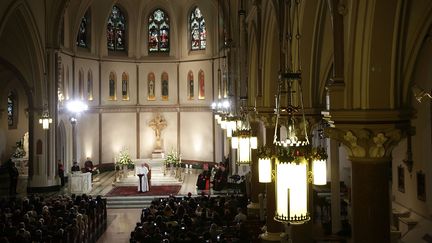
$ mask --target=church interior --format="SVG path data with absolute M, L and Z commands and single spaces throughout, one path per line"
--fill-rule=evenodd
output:
M 403 1 L 313 0 L 1 0 L 0 7 L 0 235 L 2 242 L 250 242 L 400 242 L 405 243 L 432 242 L 432 68 L 432 2 L 421 0 Z M 112 190 L 131 187 L 135 195 L 137 186 L 144 191 L 136 197 L 119 197 L 124 206 L 110 207 Z M 132 209 L 133 200 L 166 185 L 176 186 L 177 191 L 143 196 Z M 194 224 L 205 225 L 200 234 L 192 230 Z

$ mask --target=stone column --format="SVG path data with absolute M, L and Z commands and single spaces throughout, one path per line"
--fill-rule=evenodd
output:
M 248 215 L 252 215 L 260 217 L 259 216 L 259 194 L 263 192 L 263 186 L 259 181 L 259 176 L 257 150 L 255 149 L 256 150 L 252 150 L 252 160 L 250 165 L 251 173 L 251 180 L 250 184 L 251 190 L 250 189 L 251 194 L 250 197 L 251 201 L 247 206 L 248 211 Z M 250 124 L 254 135 L 259 135 L 259 123 L 255 122 L 254 122 Z M 262 139 L 262 138 L 258 137 L 258 142 L 261 143 Z M 262 144 L 258 144 L 259 146 Z
M 371 129 L 358 128 L 354 125 L 346 128 L 344 130 L 333 128 L 330 137 L 338 140 L 344 144 L 347 149 L 352 165 L 352 188 L 351 192 L 352 204 L 352 242 L 359 243 L 385 243 L 390 242 L 390 211 L 389 176 L 391 168 L 391 152 L 393 147 L 400 141 L 401 135 L 401 131 L 388 124 L 380 127 L 376 126 Z
M 266 232 L 260 235 L 262 242 L 272 242 L 281 240 L 281 233 L 283 232 L 283 228 L 281 223 L 274 220 L 275 213 L 276 209 L 276 199 L 275 180 L 272 180 L 272 182 L 266 184 Z M 274 126 L 266 126 L 266 144 L 268 145 L 273 144 Z M 272 167 L 274 171 L 275 166 L 275 162 L 272 158 Z
M 352 164 L 352 222 L 353 242 L 378 243 L 390 242 L 390 228 L 389 207 L 390 203 L 389 186 L 389 173 L 391 162 L 391 158 L 386 157 L 382 158 L 366 158 L 350 157 Z
M 339 150 L 339 144 L 336 140 L 332 139 L 328 139 L 329 141 L 329 148 L 330 154 L 329 152 L 331 171 L 331 215 L 332 229 L 332 233 L 335 234 L 341 230 L 340 211 L 341 211 L 340 204 L 340 181 Z
M 57 104 L 57 80 L 58 76 L 57 69 L 57 63 L 58 59 L 56 49 L 49 48 L 45 50 L 46 57 L 45 62 L 44 77 L 40 77 L 42 81 L 41 84 L 41 97 L 35 96 L 32 105 L 29 105 L 29 174 L 27 188 L 27 192 L 38 192 L 55 191 L 59 189 L 59 182 L 56 176 L 57 167 L 55 154 L 56 150 L 56 139 L 55 135 L 57 120 L 56 112 Z M 43 113 L 44 109 L 48 109 L 50 115 L 54 120 L 49 126 L 49 130 L 44 130 L 39 123 L 39 119 Z

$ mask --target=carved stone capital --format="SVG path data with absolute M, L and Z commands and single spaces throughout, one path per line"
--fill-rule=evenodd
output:
M 364 158 L 379 158 L 390 157 L 393 147 L 401 140 L 403 133 L 400 129 L 394 127 L 370 129 L 372 128 L 354 128 L 356 127 L 342 129 L 338 128 L 330 127 L 325 129 L 325 133 L 328 137 L 336 140 L 342 143 L 348 150 L 348 152 L 351 157 Z

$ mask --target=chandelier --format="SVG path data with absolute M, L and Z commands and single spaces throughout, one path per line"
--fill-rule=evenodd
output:
M 39 120 L 39 124 L 42 124 L 42 128 L 45 130 L 48 130 L 49 128 L 49 124 L 53 123 L 52 122 L 52 119 L 49 114 L 48 107 L 45 103 L 44 108 L 40 119 Z
M 247 105 L 242 105 L 240 109 L 240 116 L 236 122 L 236 129 L 232 133 L 232 142 L 231 140 L 232 149 L 237 149 L 237 164 L 249 164 L 252 160 L 252 149 L 257 149 L 257 137 L 253 135 L 252 130 L 250 125 L 249 116 Z M 246 103 L 246 99 L 241 102 Z
M 281 70 L 278 76 L 278 80 L 277 93 L 275 97 L 275 107 L 274 111 L 276 118 L 273 143 L 276 151 L 274 155 L 275 165 L 276 209 L 274 219 L 279 222 L 291 224 L 302 224 L 310 220 L 310 215 L 308 211 L 308 182 L 311 181 L 311 173 L 309 169 L 311 150 L 311 145 L 309 141 L 307 130 L 307 124 L 304 111 L 300 54 L 300 40 L 301 36 L 299 28 L 299 0 L 279 0 L 280 16 L 279 15 L 280 28 L 280 45 L 281 49 L 280 64 Z M 292 44 L 294 35 L 296 43 Z M 292 56 L 297 55 L 296 61 Z

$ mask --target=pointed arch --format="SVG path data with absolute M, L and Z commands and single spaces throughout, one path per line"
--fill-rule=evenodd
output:
M 147 100 L 153 101 L 154 99 L 155 101 L 155 74 L 153 72 L 149 72 L 147 78 Z
M 109 79 L 109 100 L 116 100 L 116 76 L 115 72 L 110 72 Z
M 84 73 L 83 69 L 80 69 L 79 71 L 79 75 L 78 92 L 78 96 L 80 100 L 84 99 Z
M 199 87 L 198 94 L 198 99 L 202 100 L 205 99 L 205 80 L 204 71 L 202 70 L 201 69 L 198 73 L 198 89 Z
M 189 100 L 193 100 L 194 98 L 194 78 L 192 70 L 191 69 L 188 73 L 187 78 L 187 82 L 188 98 Z
M 122 77 L 122 100 L 129 100 L 129 75 L 125 72 L 123 72 Z
M 189 26 L 191 46 L 191 50 L 205 50 L 206 48 L 206 36 L 207 36 L 205 19 L 201 11 L 198 7 L 199 6 L 195 6 L 192 10 L 189 16 Z
M 170 48 L 170 24 L 169 17 L 165 11 L 159 8 L 157 8 L 149 15 L 148 20 L 148 51 L 151 53 L 160 52 L 164 53 L 169 52 Z
M 11 90 L 8 92 L 7 101 L 7 112 L 8 128 L 11 129 L 15 129 L 17 128 L 18 118 L 18 94 L 16 90 Z
M 169 77 L 167 73 L 168 72 L 163 72 L 161 76 L 161 88 L 162 100 L 166 101 L 167 100 L 169 99 Z
M 126 37 L 127 23 L 127 19 L 125 14 L 119 5 L 114 5 L 111 10 L 110 16 L 109 16 L 106 29 L 107 33 L 107 47 L 109 51 L 126 51 Z
M 68 85 L 70 85 L 69 78 L 69 66 L 66 66 L 66 75 L 65 82 L 66 80 L 65 89 L 65 99 L 68 100 L 69 100 L 69 90 L 70 86 Z
M 90 47 L 91 35 L 91 12 L 89 8 L 85 13 L 81 20 L 79 27 L 79 28 L 76 39 L 76 45 L 79 47 L 84 48 L 88 48 Z
M 88 70 L 87 79 L 87 99 L 90 101 L 94 100 L 93 99 L 93 75 L 91 69 Z
M 60 78 L 58 84 L 58 101 L 62 102 L 65 98 L 65 71 L 64 66 L 65 65 L 61 64 L 61 58 L 59 55 L 59 61 L 60 65 L 59 66 L 61 70 L 60 71 Z

